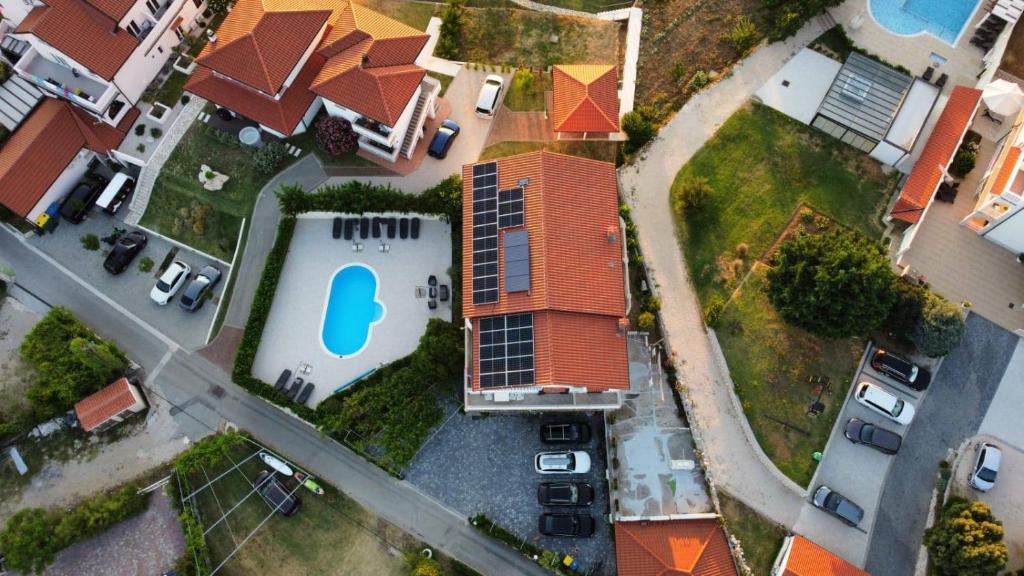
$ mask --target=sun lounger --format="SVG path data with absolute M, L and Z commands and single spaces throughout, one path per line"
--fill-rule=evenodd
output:
M 925 71 L 921 78 L 926 81 L 930 82 L 933 76 L 935 70 L 932 66 L 928 66 Z
M 362 217 L 359 221 L 359 231 L 361 239 L 367 239 L 369 235 L 370 229 L 370 220 L 366 217 Z
M 432 300 L 436 298 L 438 294 L 436 286 L 429 286 L 428 293 L 429 291 L 429 298 Z
M 393 217 L 385 218 L 387 229 L 387 239 L 393 239 L 396 237 L 397 219 Z
M 948 80 L 948 74 L 942 73 L 936 82 L 935 85 L 941 89 L 942 88 L 943 88 Z
M 281 374 L 275 383 L 274 388 L 279 391 L 283 390 L 291 378 L 292 372 L 286 368 Z
M 304 379 L 300 377 L 296 377 L 293 381 L 291 385 L 285 393 L 285 396 L 289 399 L 294 398 L 301 388 L 304 383 Z
M 405 239 L 408 237 L 409 227 L 409 219 L 404 217 L 399 220 L 399 236 L 401 239 Z
M 439 294 L 440 294 L 439 298 L 441 302 L 448 302 L 450 293 L 449 290 L 449 286 L 442 283 L 439 287 Z
M 305 404 L 310 396 L 314 389 L 314 384 L 310 382 L 311 383 L 306 383 L 301 392 L 297 395 L 296 402 L 299 404 Z
M 418 239 L 420 230 L 420 220 L 417 216 L 411 219 L 411 229 L 410 233 L 411 239 Z
M 381 235 L 381 217 L 373 217 L 372 222 L 372 237 L 375 239 L 379 239 Z
M 345 220 L 344 227 L 344 240 L 352 240 L 354 230 L 357 220 L 349 218 Z
M 432 299 L 428 300 L 428 307 L 431 311 L 437 308 L 437 302 L 435 299 Z
M 333 239 L 340 239 L 341 235 L 343 223 L 342 218 L 338 217 L 333 218 L 332 235 Z

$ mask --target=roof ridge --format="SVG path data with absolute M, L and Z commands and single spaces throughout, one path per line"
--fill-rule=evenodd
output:
M 643 542 L 627 528 L 630 522 L 620 522 L 620 527 L 625 528 L 624 532 L 641 548 L 645 551 L 662 566 L 659 576 L 664 574 L 671 569 L 663 559 L 659 555 L 654 552 Z

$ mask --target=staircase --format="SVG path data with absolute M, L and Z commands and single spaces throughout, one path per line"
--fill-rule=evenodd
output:
M 12 74 L 10 78 L 0 86 L 0 124 L 10 131 L 14 131 L 35 107 L 43 97 L 43 93 L 33 85 L 16 74 Z
M 430 94 L 427 86 L 423 86 L 419 97 L 410 123 L 410 127 L 405 136 L 399 155 L 408 158 L 410 149 L 412 145 L 416 135 L 423 125 L 422 118 L 427 101 Z
M 817 18 L 819 23 L 820 23 L 824 30 L 828 30 L 836 26 L 837 22 L 828 10 L 824 10 Z

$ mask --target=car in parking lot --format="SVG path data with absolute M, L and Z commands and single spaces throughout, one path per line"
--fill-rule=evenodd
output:
M 575 537 L 591 537 L 594 532 L 594 522 L 592 517 L 587 515 L 564 513 L 545 513 L 539 517 L 539 530 L 543 535 L 550 536 Z
M 148 237 L 142 231 L 132 231 L 120 236 L 115 243 L 113 248 L 104 261 L 104 269 L 111 274 L 116 275 L 124 271 L 132 261 L 145 247 L 148 241 Z
M 845 523 L 851 526 L 857 526 L 863 518 L 864 512 L 860 507 L 839 493 L 824 485 L 820 485 L 814 494 L 812 501 L 813 505 L 831 514 Z
M 93 205 L 101 193 L 105 184 L 105 180 L 101 180 L 96 182 L 80 182 L 75 187 L 62 201 L 59 211 L 60 215 L 63 219 L 75 224 L 81 223 L 85 218 L 89 210 Z
M 993 488 L 997 477 L 1002 457 L 1001 450 L 993 444 L 984 442 L 977 447 L 977 454 L 974 466 L 968 479 L 969 486 L 981 491 L 988 491 Z
M 480 91 L 476 106 L 476 113 L 478 117 L 489 118 L 494 116 L 501 102 L 500 96 L 503 90 L 504 80 L 501 76 L 492 74 L 486 77 Z
M 207 265 L 203 267 L 183 291 L 179 303 L 180 307 L 188 311 L 193 312 L 201 308 L 206 298 L 206 294 L 217 284 L 221 277 L 221 271 L 215 267 Z
M 918 391 L 924 391 L 930 383 L 931 375 L 929 371 L 903 358 L 879 348 L 873 355 L 871 361 L 871 367 L 880 373 L 890 377 L 896 381 Z
M 256 489 L 266 502 L 278 512 L 285 516 L 292 516 L 298 509 L 301 503 L 301 499 L 293 495 L 274 477 L 274 473 L 264 469 L 257 477 L 255 484 Z
M 589 472 L 591 467 L 591 460 L 588 453 L 581 451 L 564 451 L 562 452 L 542 452 L 537 454 L 535 458 L 535 469 L 538 473 L 545 474 L 583 474 Z
M 166 305 L 182 287 L 188 279 L 191 269 L 189 265 L 179 260 L 175 260 L 160 277 L 151 291 L 150 296 L 153 301 L 160 305 Z
M 897 454 L 902 442 L 902 437 L 894 432 L 881 428 L 857 418 L 850 418 L 844 429 L 845 437 L 856 444 L 863 444 L 886 454 Z
M 591 430 L 589 425 L 584 422 L 568 422 L 564 423 L 548 423 L 541 426 L 541 441 L 550 444 L 570 444 L 575 443 L 584 444 L 590 441 L 591 435 Z
M 543 506 L 588 506 L 592 504 L 594 499 L 594 491 L 591 484 L 583 482 L 545 482 L 538 485 L 537 495 L 539 504 Z
M 435 158 L 441 159 L 445 158 L 450 148 L 458 135 L 460 131 L 459 124 L 449 119 L 444 120 L 432 139 L 427 151 L 427 154 Z
M 878 385 L 868 382 L 860 382 L 855 392 L 855 398 L 857 402 L 874 411 L 902 425 L 907 425 L 912 421 L 914 414 L 914 407 L 910 404 Z

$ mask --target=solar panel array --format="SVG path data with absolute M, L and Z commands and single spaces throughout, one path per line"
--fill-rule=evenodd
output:
M 498 191 L 498 224 L 499 228 L 504 228 L 522 226 L 524 221 L 524 203 L 523 196 L 524 192 L 522 187 Z
M 534 356 L 533 313 L 521 313 L 508 315 L 482 318 L 479 322 L 479 360 L 480 364 L 479 381 L 480 389 L 499 388 L 513 386 L 533 385 L 535 383 Z
M 473 250 L 472 291 L 474 304 L 484 304 L 497 302 L 499 298 L 498 277 L 498 214 L 497 163 L 491 162 L 473 166 L 472 198 L 473 206 Z
M 507 231 L 503 237 L 504 249 L 504 268 L 505 288 L 506 292 L 517 292 L 528 291 L 530 287 L 529 252 L 529 236 L 527 230 Z

